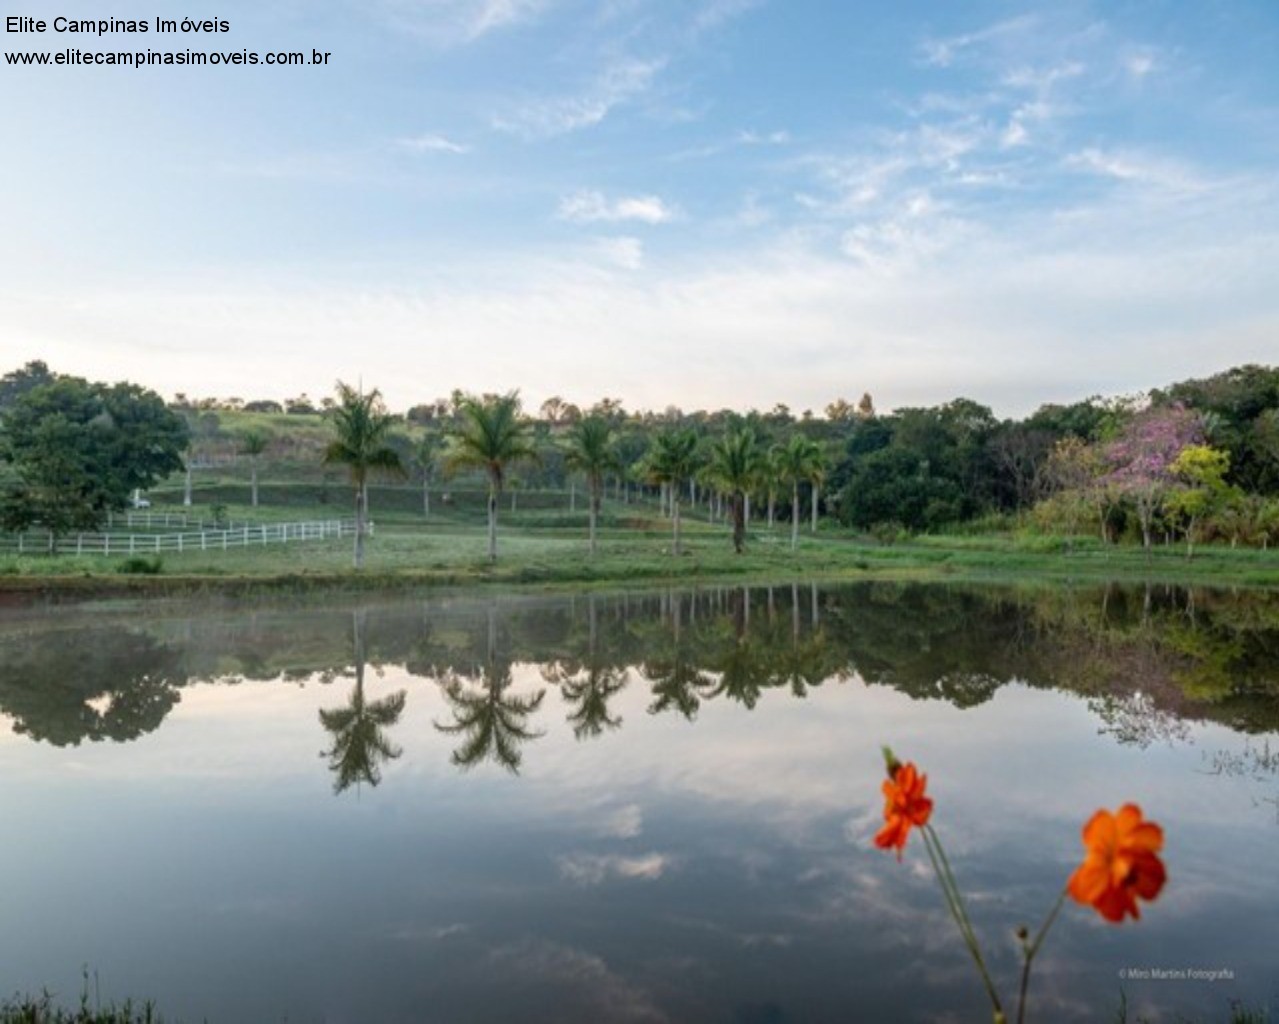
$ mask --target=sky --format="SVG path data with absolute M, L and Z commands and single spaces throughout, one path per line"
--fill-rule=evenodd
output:
M 770 0 L 222 0 L 215 10 L 162 0 L 9 0 L 6 16 L 227 19 L 229 32 L 209 34 L 0 33 L 3 51 L 328 51 L 326 67 L 0 67 L 0 373 L 37 358 L 63 373 L 140 382 L 163 393 L 255 399 L 330 395 L 337 379 L 380 388 L 394 410 L 462 390 L 519 391 L 530 408 L 553 395 L 584 405 L 612 396 L 631 409 L 813 408 L 870 392 L 880 410 L 971 397 L 1003 416 L 1023 416 L 1044 402 L 1131 393 L 1279 354 L 1279 6 L 1270 0 L 1013 4 Z

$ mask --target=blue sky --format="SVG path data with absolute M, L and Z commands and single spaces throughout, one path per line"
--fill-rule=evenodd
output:
M 633 407 L 813 407 L 870 390 L 881 409 L 969 396 L 1015 416 L 1045 401 L 1133 391 L 1246 362 L 1274 362 L 1279 348 L 1279 7 L 1272 3 L 874 4 L 763 0 L 371 0 L 321 3 L 258 0 L 201 11 L 166 2 L 112 8 L 112 17 L 225 17 L 232 30 L 220 36 L 0 36 L 5 48 L 327 50 L 328 68 L 0 68 L 0 364 L 43 358 L 64 372 L 138 380 L 162 391 L 253 398 L 328 394 L 338 377 L 380 387 L 395 408 L 463 389 L 520 390 L 532 406 L 553 393 L 584 404 L 609 394 Z M 101 4 L 17 2 L 6 13 L 102 17 Z

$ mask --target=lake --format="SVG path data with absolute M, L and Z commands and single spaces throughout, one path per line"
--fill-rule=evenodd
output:
M 113 604 L 0 610 L 0 992 L 54 990 L 64 1004 L 78 1003 L 85 966 L 102 999 L 153 998 L 168 1020 L 227 1022 L 734 1022 L 990 1020 L 987 1001 L 915 837 L 900 863 L 870 843 L 882 820 L 883 743 L 928 772 L 934 818 L 1007 1001 L 1017 986 L 1016 926 L 1038 924 L 1083 854 L 1079 830 L 1095 809 L 1135 801 L 1165 829 L 1168 885 L 1137 921 L 1115 926 L 1070 901 L 1035 965 L 1031 1021 L 1135 1020 L 1227 1020 L 1231 1001 L 1279 1009 L 1279 595 L 1162 587 L 1015 589 L 879 584 L 829 588 L 799 585 L 542 596 L 477 596 L 287 604 Z

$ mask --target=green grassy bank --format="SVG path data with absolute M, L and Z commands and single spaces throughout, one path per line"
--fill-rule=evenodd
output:
M 1158 547 L 1148 553 L 1139 548 L 1103 544 L 1096 539 L 1006 535 L 921 537 L 888 544 L 823 525 L 815 536 L 803 530 L 797 550 L 791 551 L 787 525 L 753 527 L 743 554 L 734 554 L 727 527 L 696 518 L 684 521 L 682 555 L 674 556 L 669 523 L 650 509 L 620 507 L 603 517 L 596 556 L 588 554 L 585 513 L 531 508 L 503 514 L 496 565 L 485 559 L 485 525 L 473 511 L 448 510 L 429 517 L 394 510 L 376 516 L 376 533 L 368 542 L 365 569 L 354 571 L 350 538 L 216 550 L 118 557 L 0 553 L 0 596 L 41 595 L 54 597 L 308 591 L 318 589 L 382 590 L 485 585 L 551 587 L 729 580 L 878 579 L 1025 581 L 1131 580 L 1257 587 L 1279 587 L 1279 553 L 1252 549 L 1201 548 L 1188 560 L 1183 547 Z M 332 506 L 249 508 L 229 505 L 224 514 L 238 522 L 333 517 Z

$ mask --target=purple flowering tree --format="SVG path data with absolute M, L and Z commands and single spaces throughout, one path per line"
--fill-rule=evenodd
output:
M 1172 466 L 1184 448 L 1204 442 L 1200 416 L 1180 405 L 1150 407 L 1132 418 L 1118 438 L 1105 447 L 1105 460 L 1110 469 L 1103 479 L 1114 491 L 1131 501 L 1138 516 L 1145 549 L 1151 548 L 1151 527 L 1154 517 L 1170 490 L 1179 485 Z

